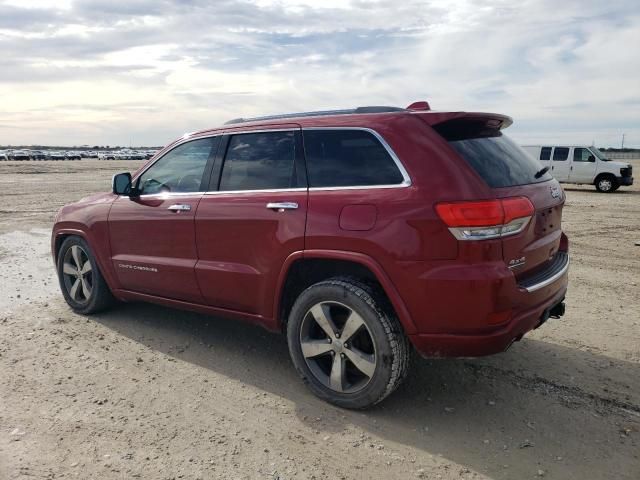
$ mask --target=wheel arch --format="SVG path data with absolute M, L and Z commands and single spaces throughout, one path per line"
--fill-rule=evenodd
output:
M 313 284 L 334 277 L 354 277 L 368 282 L 379 288 L 398 318 L 406 335 L 417 331 L 406 306 L 399 293 L 380 264 L 368 255 L 357 252 L 330 250 L 306 250 L 302 252 L 296 252 L 290 255 L 284 263 L 278 280 L 274 305 L 273 317 L 278 330 L 286 329 L 288 315 L 296 299 L 300 293 Z
M 80 237 L 88 244 L 92 251 L 101 273 L 108 286 L 112 291 L 119 287 L 114 275 L 113 269 L 109 268 L 108 259 L 103 258 L 103 252 L 93 244 L 90 233 L 80 228 L 74 227 L 55 229 L 52 235 L 51 245 L 54 262 L 57 268 L 58 256 L 59 252 L 62 245 L 67 238 L 74 236 Z
M 73 236 L 77 236 L 83 238 L 86 242 L 90 244 L 90 243 L 85 232 L 79 229 L 65 228 L 67 229 L 56 230 L 52 237 L 52 253 L 54 261 L 57 265 L 59 251 L 64 241 L 69 237 Z

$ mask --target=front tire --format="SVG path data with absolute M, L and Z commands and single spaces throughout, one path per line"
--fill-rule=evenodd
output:
M 57 269 L 60 286 L 66 302 L 76 313 L 91 314 L 100 311 L 112 305 L 114 299 L 100 271 L 93 252 L 85 240 L 76 236 L 71 236 L 64 240 L 58 253 L 57 260 Z
M 287 326 L 287 336 L 291 358 L 302 379 L 317 396 L 328 402 L 344 408 L 361 409 L 369 407 L 381 401 L 396 389 L 404 379 L 408 370 L 410 351 L 409 343 L 390 307 L 385 305 L 384 297 L 360 281 L 349 278 L 335 278 L 312 285 L 299 295 L 292 309 Z
M 613 175 L 603 175 L 597 179 L 595 183 L 596 188 L 599 192 L 604 193 L 609 193 L 614 192 L 618 189 L 619 185 L 616 179 Z

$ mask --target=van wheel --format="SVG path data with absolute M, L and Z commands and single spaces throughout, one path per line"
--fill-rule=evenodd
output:
M 616 179 L 613 175 L 602 175 L 596 179 L 595 186 L 598 191 L 604 193 L 608 193 L 613 192 L 618 189 L 619 185 Z
M 384 299 L 370 287 L 353 278 L 336 278 L 317 283 L 306 289 L 297 299 L 290 313 L 287 328 L 288 345 L 293 363 L 303 380 L 318 397 L 341 407 L 355 409 L 367 408 L 381 401 L 399 386 L 408 371 L 410 347 L 399 323 L 388 307 L 384 307 Z
M 62 244 L 59 251 L 57 261 L 57 270 L 61 289 L 66 302 L 74 311 L 84 314 L 91 314 L 104 309 L 114 303 L 114 299 L 100 271 L 94 256 L 88 244 L 82 238 L 75 236 L 70 236 Z

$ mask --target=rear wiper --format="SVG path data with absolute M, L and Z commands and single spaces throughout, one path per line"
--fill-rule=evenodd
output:
M 534 175 L 536 179 L 538 179 L 548 172 L 550 168 L 549 166 L 545 166 Z

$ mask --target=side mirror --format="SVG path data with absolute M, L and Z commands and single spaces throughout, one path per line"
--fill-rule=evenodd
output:
M 112 189 L 114 194 L 119 195 L 131 195 L 132 189 L 131 181 L 132 179 L 131 175 L 128 171 L 124 173 L 119 173 L 114 175 L 112 179 Z
M 589 155 L 588 160 L 590 162 L 595 162 L 595 156 L 593 155 Z

